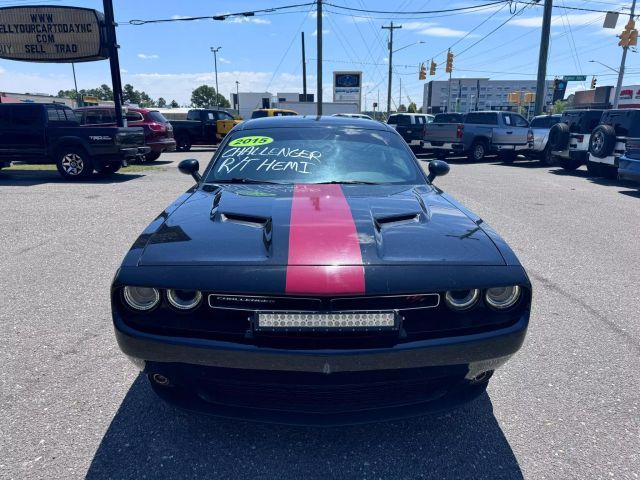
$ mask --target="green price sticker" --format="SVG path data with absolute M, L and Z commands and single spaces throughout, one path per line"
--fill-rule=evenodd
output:
M 254 146 L 267 144 L 273 142 L 273 138 L 265 136 L 246 136 L 248 137 L 243 137 L 232 140 L 229 144 L 229 146 Z

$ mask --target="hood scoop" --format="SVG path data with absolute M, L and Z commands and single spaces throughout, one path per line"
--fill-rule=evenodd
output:
M 408 212 L 410 213 L 405 213 L 390 215 L 375 217 L 374 221 L 377 232 L 381 232 L 384 227 L 388 227 L 414 223 L 420 222 L 420 212 Z
M 251 227 L 262 228 L 266 228 L 270 226 L 273 220 L 269 217 L 265 217 L 236 213 L 228 212 L 220 213 L 220 220 L 223 222 L 232 222 L 243 225 Z

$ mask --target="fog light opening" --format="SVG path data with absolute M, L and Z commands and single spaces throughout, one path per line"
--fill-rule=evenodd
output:
M 168 386 L 170 382 L 168 378 L 160 374 L 155 373 L 151 377 L 152 381 L 157 384 L 163 386 Z

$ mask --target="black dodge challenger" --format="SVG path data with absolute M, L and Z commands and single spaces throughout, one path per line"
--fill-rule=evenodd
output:
M 156 394 L 168 401 L 191 410 L 275 422 L 329 425 L 411 416 L 464 403 L 483 393 L 494 370 L 505 363 L 523 344 L 529 320 L 532 292 L 526 272 L 504 240 L 479 217 L 431 184 L 436 176 L 446 174 L 450 167 L 443 161 L 430 161 L 428 177 L 403 139 L 386 124 L 353 118 L 296 116 L 249 120 L 239 125 L 226 137 L 201 175 L 197 160 L 182 160 L 180 170 L 193 176 L 197 183 L 156 218 L 133 244 L 116 274 L 111 291 L 113 321 L 119 346 L 147 375 Z

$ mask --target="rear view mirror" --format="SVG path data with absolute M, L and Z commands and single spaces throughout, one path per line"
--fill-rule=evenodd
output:
M 178 168 L 181 172 L 185 174 L 190 175 L 197 181 L 195 182 L 200 182 L 201 176 L 199 173 L 199 164 L 198 160 L 194 159 L 186 159 L 179 162 Z
M 433 160 L 429 162 L 428 168 L 429 170 L 428 180 L 432 183 L 436 177 L 445 175 L 450 172 L 450 168 L 447 162 L 440 160 Z

